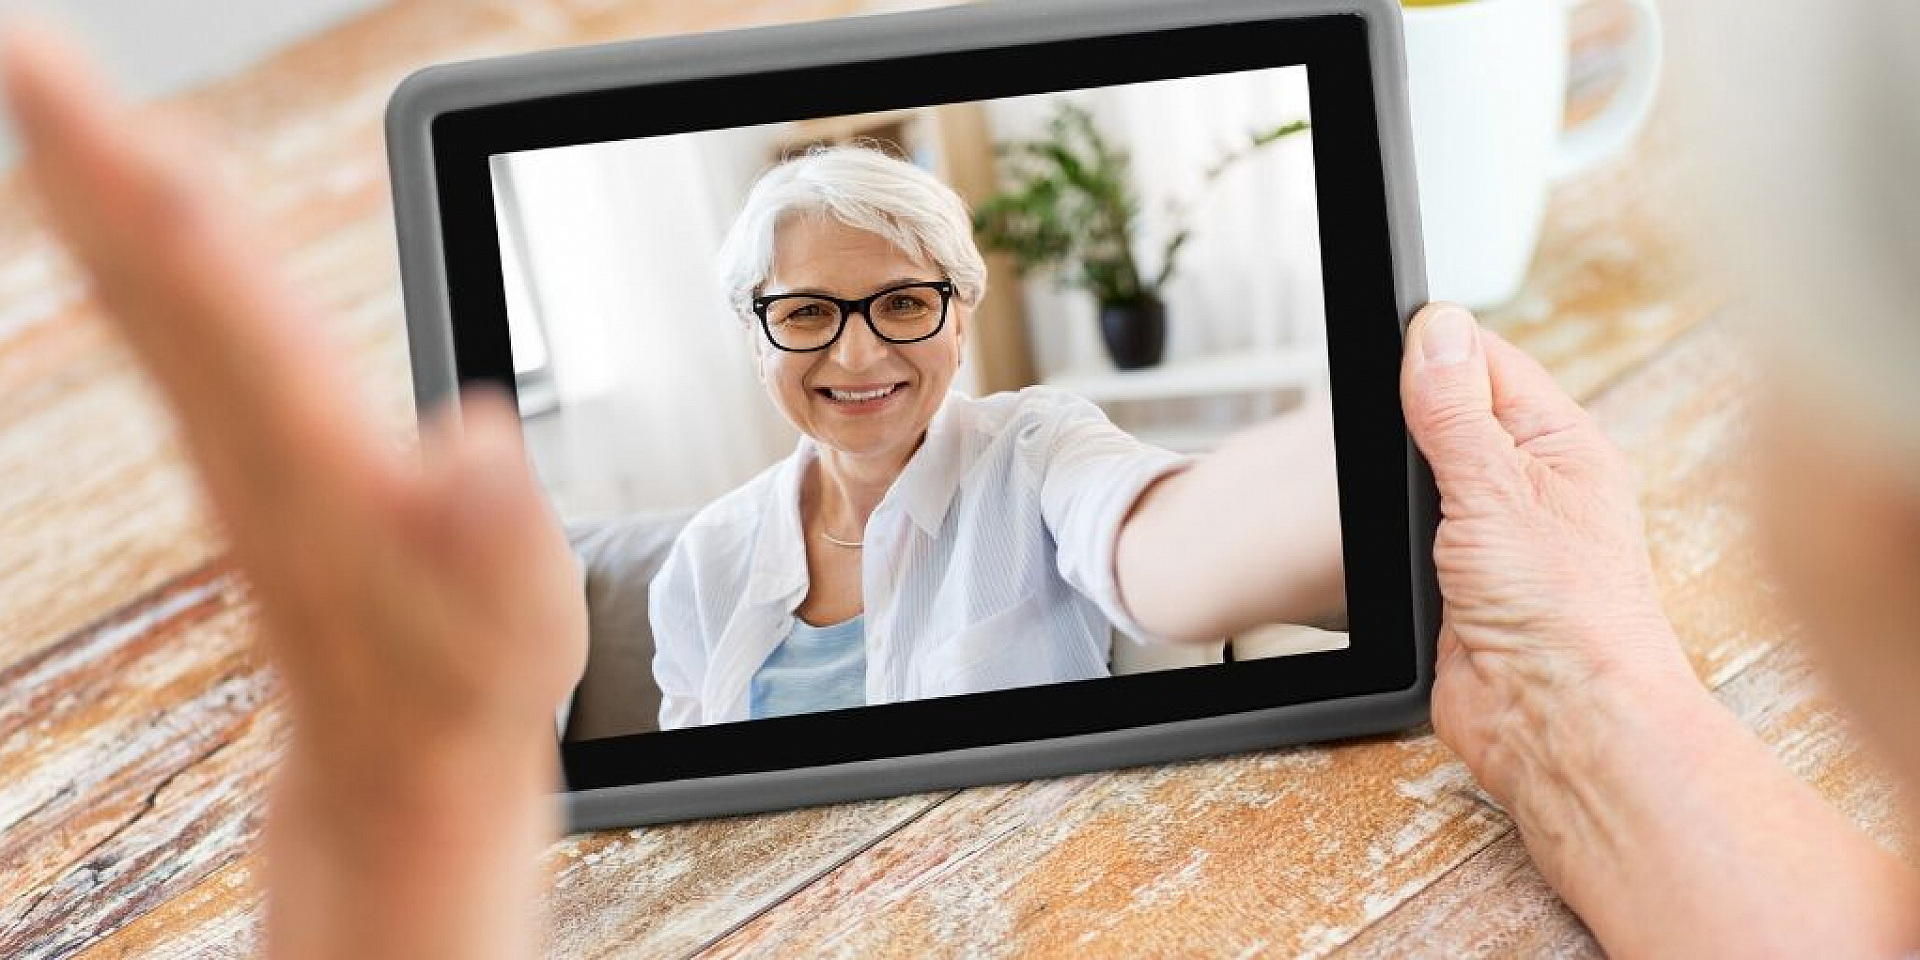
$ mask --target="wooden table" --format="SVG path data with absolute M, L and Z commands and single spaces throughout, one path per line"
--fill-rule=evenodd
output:
M 552 848 L 553 955 L 1217 956 L 1586 955 L 1598 950 L 1531 867 L 1509 820 L 1479 793 L 1459 762 L 1425 730 L 1393 737 L 752 817 L 565 838 Z M 259 946 L 261 792 L 287 734 L 275 682 L 248 641 L 253 614 L 214 533 L 201 517 L 169 426 L 40 227 L 18 181 L 0 190 L 0 722 L 0 957 L 243 956 Z M 1893 795 L 1818 694 L 1756 560 L 1739 445 L 1755 383 L 1732 320 L 1678 254 L 1677 125 L 1663 119 L 1637 155 L 1560 191 L 1528 293 L 1489 321 L 1545 360 L 1600 415 L 1642 470 L 1650 535 L 1668 608 L 1702 677 L 1798 771 L 1873 832 L 1891 842 Z M 400 0 L 229 80 L 154 108 L 195 118 L 222 140 L 224 170 L 285 240 L 297 279 L 329 308 L 397 435 L 412 423 L 379 120 L 386 93 L 403 72 L 426 62 L 586 41 L 850 13 L 857 0 L 493 0 Z

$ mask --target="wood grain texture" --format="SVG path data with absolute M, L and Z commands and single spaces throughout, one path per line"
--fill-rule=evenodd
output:
M 711 951 L 710 956 L 975 956 L 979 955 L 1186 956 L 1294 955 L 1330 949 L 1500 834 L 1504 819 L 1482 801 L 1466 773 L 1430 736 L 1409 736 L 1091 775 L 961 792 L 833 874 L 750 923 Z
M 1589 955 L 1595 947 L 1528 865 L 1508 823 L 1439 743 L 1417 731 L 1404 736 L 784 813 L 567 838 L 550 849 L 553 956 L 1052 954 L 1094 956 L 1385 955 Z M 242 957 L 260 947 L 260 796 L 284 738 L 271 675 L 252 650 L 245 587 L 224 564 L 163 415 L 99 321 L 15 177 L 0 185 L 0 487 L 0 871 L 0 957 Z M 1891 794 L 1823 703 L 1802 663 L 1783 644 L 1795 627 L 1770 606 L 1752 535 L 1741 443 L 1753 380 L 1716 291 L 1681 253 L 1679 127 L 1662 117 L 1637 152 L 1558 191 L 1527 292 L 1488 322 L 1537 355 L 1594 408 L 1643 471 L 1650 540 L 1669 609 L 1701 674 L 1829 797 L 1891 843 Z M 409 70 L 432 61 L 642 35 L 837 15 L 863 8 L 860 0 L 541 0 L 405 0 L 382 7 L 230 79 L 150 109 L 208 132 L 236 197 L 268 220 L 293 286 L 322 307 L 365 392 L 402 444 L 412 422 L 379 120 L 387 89 Z
M 545 862 L 552 877 L 550 955 L 557 957 L 688 956 L 831 870 L 940 800 L 940 795 L 921 795 L 748 817 L 703 821 L 642 830 L 605 831 L 565 838 L 548 849 Z M 255 955 L 263 940 L 263 859 L 257 848 L 226 848 L 238 855 L 80 955 L 89 958 L 235 958 Z
M 554 879 L 549 955 L 556 957 L 688 956 L 818 880 L 939 802 L 945 794 L 933 794 L 652 828 L 602 832 L 563 840 L 549 853 Z
M 5 907 L 0 907 L 0 956 L 61 955 L 157 904 L 219 866 L 252 836 L 257 813 L 253 797 L 276 751 L 277 714 L 261 709 L 272 693 L 272 681 L 248 637 L 250 613 L 229 574 L 214 569 L 178 579 L 111 620 L 65 640 L 0 675 L 7 689 L 20 692 L 0 715 L 0 766 L 21 773 L 0 785 L 0 862 L 7 863 Z
M 1524 957 L 1584 958 L 1604 955 L 1582 923 L 1562 903 L 1529 860 L 1518 834 L 1510 831 L 1336 953 L 1341 958 L 1436 956 L 1463 958 Z M 1819 684 L 1797 647 L 1776 646 L 1717 691 L 1722 701 L 1756 730 L 1789 767 L 1891 850 L 1913 850 L 1900 813 L 1898 794 L 1886 776 L 1863 753 L 1832 704 L 1819 694 Z

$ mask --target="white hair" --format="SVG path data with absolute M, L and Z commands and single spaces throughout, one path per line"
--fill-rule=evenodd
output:
M 977 304 L 986 292 L 987 269 L 973 238 L 971 214 L 965 202 L 954 190 L 924 169 L 866 146 L 816 147 L 771 168 L 755 183 L 717 253 L 719 279 L 726 298 L 742 317 L 750 316 L 752 298 L 758 295 L 773 269 L 775 232 L 793 217 L 827 215 L 846 225 L 880 235 L 908 254 L 938 266 L 954 284 L 957 298 L 970 306 Z

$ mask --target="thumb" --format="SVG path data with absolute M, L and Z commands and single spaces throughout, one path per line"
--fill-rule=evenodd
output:
M 449 401 L 423 421 L 421 431 L 423 483 L 417 488 L 417 513 L 434 538 L 450 549 L 472 556 L 495 550 L 525 550 L 524 532 L 545 521 L 544 507 L 527 460 L 519 419 L 513 400 L 497 387 L 467 386 L 457 401 Z
M 468 522 L 500 524 L 523 519 L 529 508 L 540 503 L 527 453 L 515 400 L 498 386 L 468 386 L 461 392 L 459 435 L 446 455 L 453 473 L 451 496 L 466 510 Z
M 1495 416 L 1488 364 L 1477 321 L 1465 308 L 1447 302 L 1425 306 L 1413 319 L 1407 334 L 1401 381 L 1403 409 L 1413 439 L 1431 465 L 1438 482 L 1483 478 L 1511 463 L 1514 441 Z

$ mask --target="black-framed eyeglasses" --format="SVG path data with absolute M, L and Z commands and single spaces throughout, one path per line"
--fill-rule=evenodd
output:
M 929 339 L 942 329 L 955 288 L 951 280 L 923 281 L 890 286 L 858 300 L 846 300 L 818 294 L 783 294 L 755 297 L 751 306 L 772 346 L 788 352 L 811 352 L 829 348 L 843 333 L 848 318 L 855 313 L 862 315 L 876 336 L 888 343 L 903 344 Z

